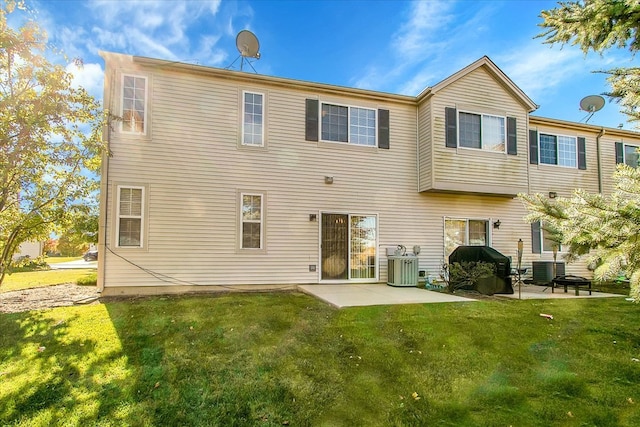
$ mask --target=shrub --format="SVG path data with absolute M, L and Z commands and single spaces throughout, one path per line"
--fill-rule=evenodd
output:
M 50 269 L 43 256 L 35 258 L 30 258 L 29 256 L 25 256 L 17 259 L 12 263 L 8 270 L 9 274 L 13 273 L 46 270 Z
M 96 286 L 97 284 L 97 273 L 93 272 L 88 274 L 77 279 L 76 284 L 80 286 Z
M 475 289 L 479 281 L 492 276 L 495 275 L 496 269 L 494 264 L 481 261 L 472 261 L 468 262 L 464 261 L 462 262 L 456 262 L 452 264 L 448 264 L 448 291 L 453 292 L 456 290 L 464 288 Z

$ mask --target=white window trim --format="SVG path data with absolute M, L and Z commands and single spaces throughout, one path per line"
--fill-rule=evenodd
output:
M 137 249 L 144 248 L 145 242 L 144 236 L 145 236 L 146 196 L 146 190 L 144 186 L 128 185 L 117 185 L 116 190 L 117 195 L 116 210 L 115 245 L 116 248 L 129 249 Z M 122 188 L 131 189 L 138 189 L 142 190 L 141 199 L 141 214 L 139 218 L 141 222 L 140 227 L 140 246 L 120 246 L 120 218 L 138 218 L 138 216 L 120 215 L 120 202 L 121 190 Z
M 360 105 L 345 104 L 334 102 L 319 100 L 318 116 L 319 132 L 319 142 L 347 145 L 368 148 L 378 148 L 379 139 L 378 136 L 378 128 L 379 124 L 378 115 L 378 108 L 365 107 Z M 324 104 L 348 108 L 347 117 L 347 142 L 322 139 L 322 108 Z M 353 108 L 372 111 L 374 112 L 375 126 L 374 132 L 375 144 L 373 145 L 369 145 L 359 144 L 351 142 L 351 132 L 350 128 L 351 124 L 351 109 Z
M 262 92 L 247 90 L 243 90 L 242 93 L 241 103 L 242 107 L 241 128 L 241 138 L 240 142 L 243 147 L 265 147 L 265 127 L 266 123 L 265 119 L 266 103 L 266 95 Z M 262 118 L 261 137 L 261 145 L 252 144 L 248 144 L 244 142 L 245 132 L 245 94 L 262 95 L 262 109 L 261 114 Z
M 265 203 L 265 197 L 264 193 L 256 192 L 240 192 L 239 203 L 239 249 L 242 251 L 264 251 L 265 249 L 264 245 L 265 227 L 265 213 L 264 209 Z M 260 248 L 247 248 L 243 247 L 243 225 L 245 222 L 252 223 L 260 222 Z M 260 196 L 260 221 L 252 220 L 245 221 L 242 216 L 243 212 L 243 200 L 244 196 Z
M 538 131 L 538 164 L 546 166 L 558 167 L 570 169 L 578 169 L 578 137 L 574 135 L 558 134 L 553 133 L 549 132 L 542 132 Z M 540 139 L 542 135 L 555 136 L 556 138 L 561 137 L 565 137 L 573 139 L 575 143 L 575 151 L 576 155 L 575 160 L 576 165 L 572 166 L 562 165 L 558 163 L 554 164 L 544 163 L 541 160 L 541 146 Z M 558 149 L 558 145 L 556 142 L 556 156 L 558 162 L 560 158 Z
M 149 79 L 147 76 L 131 73 L 122 73 L 120 80 L 120 92 L 119 96 L 120 110 L 120 117 L 123 119 L 120 123 L 119 129 L 122 134 L 129 135 L 136 135 L 147 136 L 149 124 L 148 120 L 149 114 L 148 110 L 149 90 Z M 145 80 L 145 88 L 143 132 L 138 132 L 125 130 L 124 125 L 124 81 L 125 77 L 130 77 L 141 78 Z
M 507 116 L 502 115 L 498 114 L 486 113 L 482 113 L 475 111 L 460 109 L 457 112 L 457 118 L 456 116 L 457 123 L 456 130 L 457 134 L 456 137 L 458 142 L 457 144 L 457 148 L 465 150 L 472 150 L 476 152 L 480 151 L 481 152 L 498 154 L 499 155 L 507 155 L 507 145 L 508 141 L 507 128 Z M 482 133 L 483 125 L 483 117 L 486 116 L 494 117 L 503 119 L 505 136 L 504 145 L 504 150 L 500 151 L 484 148 L 483 143 L 483 137 Z M 466 147 L 461 145 L 460 131 L 461 127 L 460 122 L 460 113 L 463 113 L 475 115 L 479 115 L 481 118 L 481 138 L 480 142 L 481 146 L 480 148 Z

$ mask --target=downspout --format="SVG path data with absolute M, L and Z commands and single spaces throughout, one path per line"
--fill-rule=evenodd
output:
M 105 278 L 107 253 L 107 237 L 109 182 L 109 161 L 111 154 L 110 146 L 111 136 L 111 109 L 112 97 L 114 89 L 115 73 L 110 70 L 110 76 L 105 75 L 105 83 L 108 83 L 110 87 L 105 91 L 106 99 L 104 99 L 104 105 L 109 113 L 107 120 L 106 137 L 106 152 L 103 154 L 102 163 L 100 217 L 99 229 L 102 229 L 98 244 L 99 249 L 98 254 L 98 281 L 97 285 L 99 294 L 103 292 L 105 285 Z
M 598 187 L 598 191 L 601 195 L 603 191 L 602 188 L 602 179 L 601 162 L 600 145 L 600 141 L 601 137 L 605 135 L 606 132 L 604 127 L 602 127 L 599 133 L 596 137 L 597 162 Z

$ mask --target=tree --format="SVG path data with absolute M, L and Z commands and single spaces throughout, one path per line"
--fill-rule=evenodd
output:
M 7 16 L 19 8 L 25 8 L 22 1 L 6 0 L 0 7 L 0 286 L 9 267 L 13 256 L 20 243 L 31 240 L 46 240 L 55 226 L 61 227 L 69 221 L 71 213 L 97 190 L 98 184 L 95 175 L 99 167 L 101 154 L 104 150 L 102 132 L 107 116 L 98 102 L 83 89 L 72 87 L 72 75 L 61 65 L 52 64 L 46 57 L 57 54 L 47 44 L 46 34 L 35 22 L 29 21 L 17 30 L 8 27 Z
M 640 169 L 620 164 L 613 177 L 614 191 L 611 196 L 594 195 L 578 189 L 571 198 L 562 198 L 551 201 L 540 195 L 519 195 L 530 213 L 526 218 L 531 222 L 539 220 L 543 221 L 568 250 L 567 261 L 589 254 L 595 267 L 594 276 L 598 279 L 612 278 L 623 272 L 630 278 L 631 295 L 636 301 L 640 301 Z M 559 8 L 541 12 L 543 32 L 539 35 L 549 44 L 557 43 L 578 45 L 585 54 L 592 50 L 599 53 L 611 48 L 628 48 L 633 54 L 640 49 L 640 0 L 585 0 L 559 3 Z M 608 95 L 619 102 L 631 121 L 640 121 L 640 68 L 616 68 L 607 72 L 612 89 Z
M 636 0 L 586 0 L 582 1 L 560 2 L 558 8 L 540 12 L 543 22 L 539 25 L 546 30 L 537 36 L 545 38 L 544 43 L 552 45 L 556 43 L 578 45 L 586 55 L 590 50 L 601 53 L 610 48 L 628 48 L 634 55 L 640 48 L 640 2 Z M 603 72 L 609 75 L 608 80 L 611 85 L 611 91 L 605 94 L 619 103 L 631 122 L 640 122 L 640 68 L 635 67 L 623 68 L 619 67 Z

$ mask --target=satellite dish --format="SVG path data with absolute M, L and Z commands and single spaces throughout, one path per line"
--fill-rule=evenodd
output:
M 585 123 L 592 117 L 594 113 L 602 109 L 605 104 L 605 100 L 602 96 L 596 95 L 591 95 L 583 98 L 580 102 L 580 109 L 589 113 L 586 118 Z
M 580 102 L 580 108 L 585 111 L 593 113 L 602 109 L 605 104 L 605 100 L 602 96 L 596 95 L 591 95 L 583 98 Z
M 259 47 L 259 43 L 257 37 L 251 32 L 247 30 L 243 30 L 238 33 L 236 40 L 236 46 L 242 57 L 247 57 L 259 59 L 260 58 Z

